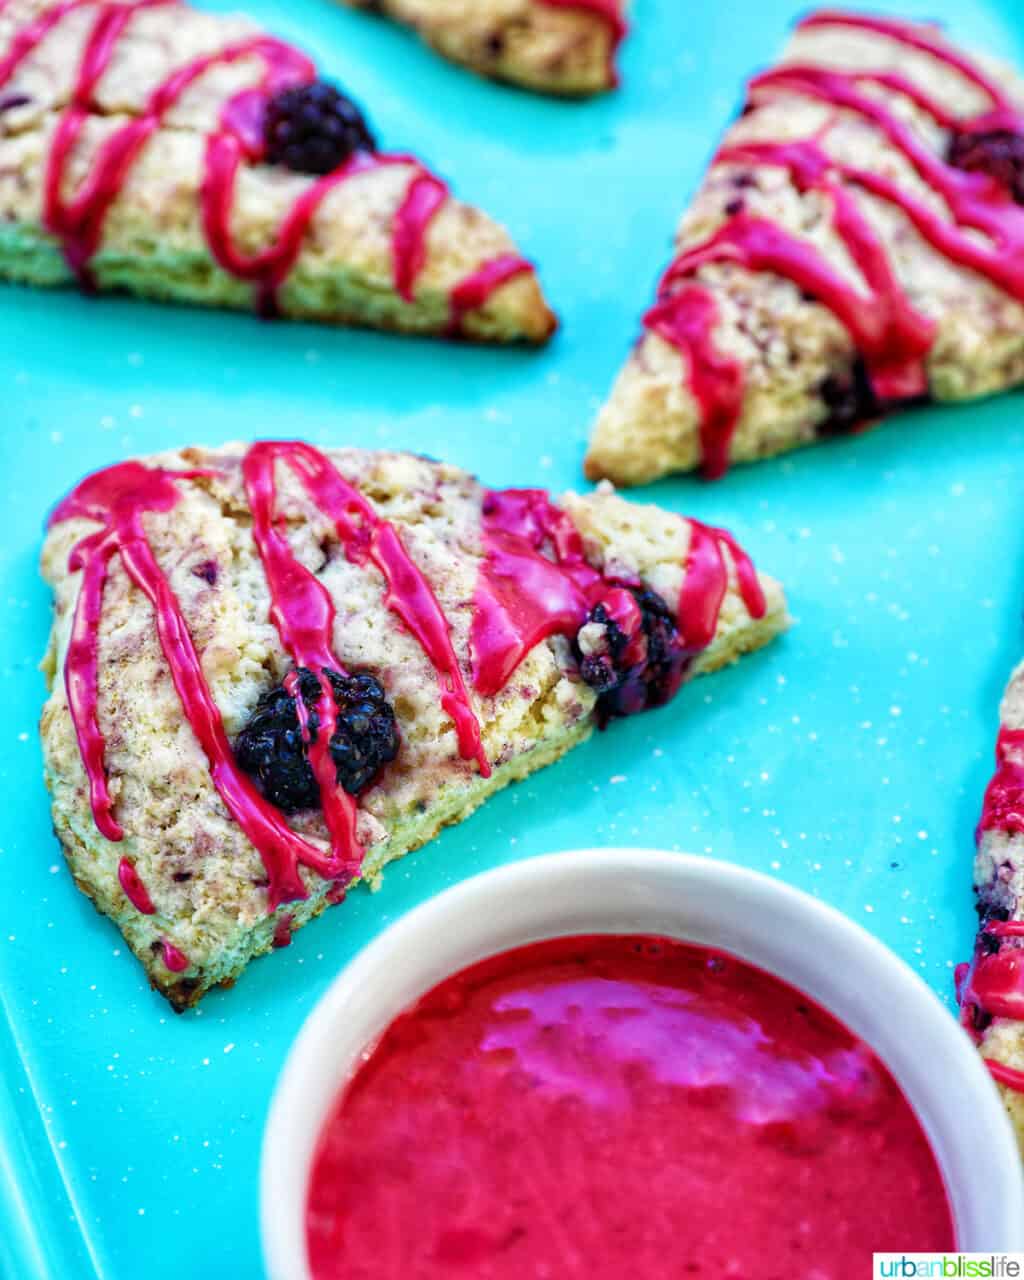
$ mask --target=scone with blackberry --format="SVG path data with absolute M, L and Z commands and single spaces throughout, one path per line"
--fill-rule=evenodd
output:
M 996 771 L 988 786 L 978 827 L 974 877 L 979 929 L 972 961 L 959 967 L 956 975 L 962 1022 L 975 1040 L 999 1087 L 1024 1152 L 1024 663 L 1014 671 L 1003 698 L 996 749 Z
M 410 27 L 443 56 L 483 75 L 543 93 L 579 97 L 601 92 L 616 86 L 615 53 L 626 32 L 625 18 L 626 0 L 343 0 L 350 6 L 381 14 Z
M 745 110 L 729 130 L 677 232 L 677 249 L 635 346 L 597 419 L 586 461 L 587 475 L 628 485 L 699 467 L 712 478 L 736 461 L 750 461 L 861 428 L 891 410 L 927 399 L 960 400 L 1000 391 L 1024 381 L 1024 78 L 985 59 L 964 55 L 934 27 L 826 10 L 801 21 L 780 64 L 750 82 Z
M 778 584 L 761 574 L 727 533 L 604 491 L 552 500 L 541 490 L 489 490 L 455 467 L 404 454 L 265 442 L 179 452 L 117 465 L 86 478 L 52 513 L 42 570 L 55 592 L 55 618 L 46 666 L 52 686 L 40 725 L 55 827 L 78 885 L 118 925 L 155 986 L 180 1010 L 215 984 L 232 982 L 253 957 L 279 945 L 357 880 L 375 881 L 386 864 L 466 816 L 494 791 L 555 760 L 601 724 L 670 700 L 687 677 L 715 669 L 768 642 L 786 626 L 785 600 Z
M 75 283 L 89 290 L 121 290 L 162 300 L 241 308 L 326 322 L 497 341 L 545 341 L 556 325 L 531 268 L 503 229 L 478 210 L 452 199 L 445 184 L 410 154 L 381 152 L 358 107 L 319 75 L 308 56 L 239 18 L 204 13 L 176 0 L 116 0 L 112 3 L 5 0 L 0 6 L 0 278 L 47 287 Z

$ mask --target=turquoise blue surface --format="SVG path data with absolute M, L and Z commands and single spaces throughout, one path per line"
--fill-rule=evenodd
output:
M 989 768 L 1001 687 L 1020 653 L 1024 559 L 1021 399 L 913 413 L 870 434 L 734 473 L 714 486 L 683 478 L 639 495 L 728 526 L 787 587 L 796 624 L 786 639 L 721 676 L 688 687 L 671 707 L 616 726 L 388 872 L 380 895 L 358 892 L 228 992 L 210 995 L 197 1014 L 176 1018 L 148 988 L 115 932 L 74 889 L 50 829 L 36 731 L 50 600 L 35 570 L 45 511 L 82 473 L 124 456 L 180 444 L 265 435 L 414 449 L 453 460 L 495 484 L 578 485 L 587 426 L 627 348 L 669 249 L 671 229 L 751 71 L 772 58 L 800 6 L 780 0 L 724 4 L 637 0 L 637 28 L 623 51 L 623 91 L 590 105 L 556 104 L 483 83 L 434 59 L 403 33 L 318 0 L 249 0 L 248 9 L 269 27 L 306 45 L 367 107 L 385 145 L 414 148 L 453 181 L 458 193 L 498 214 L 537 263 L 564 328 L 545 352 L 480 350 L 138 304 L 0 288 L 0 425 L 3 439 L 2 654 L 4 705 L 0 770 L 6 814 L 0 853 L 0 1275 L 18 1277 L 178 1280 L 258 1276 L 257 1157 L 269 1093 L 295 1031 L 330 979 L 358 948 L 411 906 L 475 870 L 560 847 L 629 843 L 714 853 L 806 888 L 869 927 L 949 1001 L 953 964 L 970 950 L 972 831 Z M 956 35 L 1024 62 L 1024 18 L 1018 0 L 900 0 L 903 13 L 946 17 Z

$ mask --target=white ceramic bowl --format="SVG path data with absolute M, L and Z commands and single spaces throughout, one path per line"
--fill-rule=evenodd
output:
M 876 1050 L 893 1072 L 928 1133 L 949 1189 L 960 1249 L 976 1251 L 1024 1251 L 1024 1181 L 1013 1135 L 992 1081 L 966 1037 L 927 986 L 880 942 L 832 908 L 770 878 L 707 857 L 621 849 L 568 852 L 530 859 L 477 876 L 439 895 L 396 922 L 348 964 L 307 1019 L 286 1062 L 269 1114 L 262 1155 L 261 1212 L 263 1246 L 270 1280 L 307 1280 L 304 1211 L 311 1155 L 327 1112 L 362 1051 L 375 1040 L 398 1013 L 442 979 L 477 960 L 527 942 L 555 936 L 601 932 L 649 932 L 723 948 L 779 976 L 821 1003 Z

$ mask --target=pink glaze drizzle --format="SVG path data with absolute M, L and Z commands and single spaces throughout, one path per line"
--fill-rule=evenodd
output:
M 462 280 L 451 292 L 449 301 L 450 309 L 449 332 L 454 335 L 460 332 L 464 315 L 468 312 L 482 307 L 495 290 L 514 278 L 532 271 L 531 264 L 514 254 L 505 254 L 483 264 Z
M 1024 1093 L 1024 1071 L 1010 1067 L 991 1058 L 984 1058 L 983 1060 L 990 1073 L 997 1082 L 1017 1092 Z
M 330 639 L 334 621 L 333 607 L 324 586 L 293 558 L 284 537 L 273 525 L 274 467 L 279 460 L 292 468 L 314 503 L 333 523 L 348 559 L 355 564 L 373 563 L 386 582 L 385 603 L 415 639 L 437 672 L 443 709 L 454 720 L 461 758 L 476 760 L 483 776 L 489 776 L 489 765 L 482 747 L 479 728 L 450 639 L 450 627 L 431 587 L 406 550 L 394 526 L 379 517 L 360 491 L 347 482 L 323 454 L 303 442 L 261 442 L 251 447 L 242 466 L 254 521 L 254 533 L 271 589 L 273 620 L 293 660 L 318 672 L 325 666 L 343 669 L 330 652 Z M 317 739 L 327 743 L 330 733 Z
M 687 362 L 689 387 L 700 408 L 700 436 L 704 475 L 709 479 L 719 478 L 728 468 L 731 438 L 741 410 L 743 391 L 743 370 L 739 361 L 717 352 L 712 339 L 713 328 L 719 315 L 712 294 L 697 286 L 688 285 L 672 292 L 664 291 L 660 300 L 644 316 L 645 326 L 679 349 L 689 353 Z
M 616 611 L 629 607 L 628 584 L 602 576 L 585 558 L 582 538 L 566 513 L 553 505 L 544 490 L 515 489 L 487 493 L 482 510 L 485 563 L 478 580 L 471 636 L 475 688 L 488 697 L 500 691 L 529 651 L 547 637 L 575 635 L 596 603 L 604 603 L 614 618 Z M 720 548 L 724 542 L 733 557 L 741 596 L 751 617 L 762 618 L 767 605 L 753 564 L 727 532 L 690 521 L 691 537 L 678 611 L 681 679 L 685 661 L 710 644 L 728 584 L 728 566 Z
M 68 567 L 84 575 L 74 613 L 65 670 L 67 697 L 89 785 L 94 821 L 108 839 L 119 842 L 124 832 L 114 817 L 104 766 L 105 743 L 98 721 L 98 637 L 104 589 L 112 557 L 117 553 L 132 582 L 143 592 L 154 608 L 158 637 L 184 711 L 210 763 L 212 779 L 227 808 L 260 853 L 267 871 L 269 908 L 307 895 L 298 867 L 304 866 L 326 879 L 348 881 L 358 872 L 362 855 L 355 833 L 356 802 L 337 785 L 327 749 L 335 720 L 334 702 L 324 693 L 318 709 L 322 728 L 308 753 L 319 784 L 332 847 L 328 854 L 293 831 L 238 767 L 179 604 L 150 547 L 142 518 L 146 513 L 171 511 L 181 498 L 177 483 L 205 473 L 165 471 L 129 462 L 89 476 L 54 510 L 50 523 L 83 518 L 101 526 L 74 545 Z M 253 532 L 271 594 L 271 617 L 292 660 L 321 676 L 325 667 L 344 672 L 331 647 L 334 607 L 323 585 L 293 555 L 275 515 L 275 464 L 290 465 L 315 503 L 333 523 L 348 558 L 355 564 L 373 563 L 386 581 L 385 601 L 420 646 L 437 673 L 442 708 L 452 717 L 462 758 L 476 761 L 483 776 L 490 774 L 478 724 L 451 642 L 448 622 L 428 582 L 405 549 L 397 532 L 317 449 L 297 442 L 262 442 L 250 448 L 243 462 L 243 477 L 253 516 Z M 141 895 L 129 889 L 131 864 L 123 859 L 120 882 L 141 911 Z M 297 713 L 304 719 L 306 705 L 297 697 Z
M 140 913 L 148 915 L 155 914 L 155 908 L 144 883 L 135 866 L 127 857 L 121 857 L 118 867 L 118 878 L 125 895 Z
M 996 743 L 996 770 L 986 790 L 978 832 L 979 838 L 984 831 L 997 830 L 1010 834 L 1024 834 L 1024 729 L 1001 728 Z
M 949 260 L 981 274 L 1018 300 L 1024 302 L 1024 212 L 993 178 L 950 167 L 881 101 L 859 90 L 858 81 L 876 82 L 906 96 L 946 128 L 1013 128 L 1024 131 L 1024 122 L 1000 89 L 967 58 L 907 24 L 863 15 L 822 11 L 802 21 L 801 28 L 836 24 L 873 31 L 930 54 L 962 75 L 991 98 L 992 111 L 967 122 L 954 119 L 940 103 L 898 73 L 866 70 L 846 73 L 820 67 L 788 64 L 754 78 L 750 87 L 754 103 L 775 92 L 797 93 L 855 113 L 876 126 L 913 166 L 919 175 L 947 203 L 952 222 L 887 177 L 835 161 L 819 145 L 827 129 L 816 140 L 724 146 L 713 163 L 788 168 L 799 190 L 819 190 L 831 201 L 833 226 L 862 275 L 866 291 L 851 284 L 810 243 L 740 209 L 708 239 L 681 252 L 663 276 L 656 305 L 644 317 L 644 326 L 681 351 L 700 416 L 704 474 L 711 479 L 724 473 L 743 403 L 743 370 L 739 362 L 718 352 L 713 341 L 717 314 L 712 294 L 694 279 L 702 265 L 731 261 L 753 272 L 770 272 L 790 280 L 834 313 L 850 334 L 865 362 L 873 388 L 881 401 L 912 398 L 927 391 L 925 361 L 934 341 L 936 325 L 910 305 L 879 238 L 840 179 L 900 208 L 922 237 Z M 981 242 L 969 232 L 981 232 L 988 242 Z
M 452 644 L 449 624 L 430 585 L 406 549 L 397 531 L 320 451 L 302 442 L 262 442 L 252 445 L 242 460 L 242 477 L 252 515 L 253 535 L 270 593 L 270 618 L 295 666 L 284 683 L 293 696 L 331 840 L 328 853 L 292 830 L 237 764 L 178 601 L 148 542 L 144 516 L 171 511 L 181 499 L 178 482 L 216 474 L 202 471 L 173 472 L 128 461 L 85 478 L 55 509 L 49 524 L 71 519 L 89 520 L 100 526 L 74 544 L 68 568 L 82 573 L 65 666 L 65 685 L 98 828 L 112 842 L 123 838 L 107 786 L 104 738 L 98 722 L 98 639 L 105 585 L 113 555 L 152 606 L 158 639 L 184 713 L 209 761 L 212 780 L 227 809 L 262 857 L 267 872 L 269 909 L 307 896 L 301 866 L 334 883 L 339 894 L 360 869 L 363 854 L 356 835 L 356 801 L 338 785 L 328 749 L 337 714 L 324 677 L 325 670 L 345 671 L 333 650 L 336 611 L 326 587 L 293 555 L 277 507 L 276 467 L 286 465 L 334 528 L 347 559 L 355 565 L 372 564 L 385 580 L 385 603 L 419 645 L 436 672 L 441 705 L 454 724 L 460 756 L 490 775 L 479 726 Z M 475 687 L 486 696 L 500 691 L 529 650 L 549 635 L 574 635 L 598 601 L 627 634 L 635 632 L 639 609 L 626 584 L 603 576 L 585 558 L 582 537 L 569 518 L 539 489 L 487 493 L 482 513 L 485 562 L 478 577 L 470 639 Z M 752 617 L 762 617 L 767 605 L 753 564 L 727 532 L 690 521 L 691 535 L 679 605 L 676 679 L 665 692 L 671 697 L 691 658 L 712 640 L 729 579 L 728 549 L 744 604 Z M 309 731 L 308 711 L 296 685 L 299 666 L 314 672 L 321 684 L 316 742 Z M 123 859 L 118 874 L 126 893 L 141 911 L 153 907 L 129 860 Z
M 231 230 L 236 180 L 242 162 L 259 163 L 264 159 L 263 117 L 267 101 L 280 90 L 315 80 L 317 71 L 311 60 L 294 48 L 271 37 L 257 36 L 185 63 L 153 90 L 142 113 L 118 129 L 102 143 L 73 200 L 64 198 L 69 162 L 95 104 L 95 92 L 116 51 L 118 41 L 138 10 L 174 4 L 179 0 L 135 0 L 122 4 L 105 4 L 95 0 L 66 0 L 50 7 L 15 34 L 0 66 L 1 88 L 55 26 L 70 12 L 88 5 L 97 9 L 67 107 L 59 118 L 46 162 L 43 221 L 47 229 L 60 240 L 65 257 L 83 289 L 95 287 L 90 265 L 101 244 L 105 219 L 143 148 L 181 95 L 211 67 L 246 57 L 259 58 L 264 68 L 259 85 L 236 94 L 223 105 L 218 128 L 207 137 L 200 201 L 203 227 L 210 253 L 223 270 L 254 285 L 257 308 L 266 316 L 277 313 L 279 292 L 293 268 L 316 211 L 329 192 L 352 177 L 390 164 L 412 167 L 411 183 L 391 225 L 394 285 L 405 302 L 412 302 L 415 282 L 426 260 L 426 234 L 431 220 L 448 196 L 447 187 L 410 156 L 358 153 L 333 172 L 311 183 L 294 201 L 267 248 L 248 256 L 236 246 Z M 453 328 L 456 332 L 464 311 L 484 305 L 496 289 L 514 274 L 532 271 L 531 265 L 518 257 L 515 272 L 504 255 L 478 268 L 453 290 Z M 456 303 L 456 294 L 471 301 Z
M 168 940 L 164 939 L 162 943 L 162 956 L 164 965 L 169 971 L 177 973 L 185 971 L 189 965 L 188 957 Z
M 175 481 L 196 476 L 194 472 L 176 473 L 128 462 L 88 476 L 56 509 L 49 523 L 77 517 L 98 522 L 101 530 L 83 538 L 70 553 L 69 568 L 83 570 L 83 582 L 76 605 L 64 674 L 69 704 L 89 782 L 97 826 L 110 840 L 121 840 L 123 832 L 111 815 L 103 763 L 104 742 L 97 720 L 98 655 L 97 630 L 110 558 L 117 552 L 131 581 L 148 599 L 154 612 L 158 638 L 183 709 L 211 767 L 211 777 L 228 810 L 262 856 L 268 875 L 271 910 L 284 901 L 307 896 L 298 868 L 301 863 L 329 879 L 338 872 L 334 861 L 290 829 L 280 814 L 264 800 L 245 773 L 237 765 L 219 713 L 203 676 L 200 660 L 178 602 L 150 547 L 143 524 L 144 513 L 170 511 L 181 498 Z

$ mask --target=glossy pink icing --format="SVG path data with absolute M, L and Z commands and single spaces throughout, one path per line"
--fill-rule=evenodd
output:
M 461 758 L 476 761 L 483 777 L 491 773 L 480 739 L 480 731 L 451 641 L 449 624 L 428 581 L 407 552 L 394 526 L 379 517 L 358 489 L 345 480 L 324 454 L 302 442 L 259 442 L 250 448 L 242 465 L 247 491 L 254 515 L 254 532 L 273 596 L 272 619 L 295 662 L 315 670 L 327 664 L 341 670 L 336 658 L 328 662 L 333 615 L 329 597 L 317 579 L 293 559 L 283 536 L 273 529 L 274 464 L 282 461 L 293 470 L 320 511 L 332 521 L 347 558 L 356 564 L 372 563 L 385 580 L 385 603 L 416 641 L 437 672 L 443 710 L 454 720 Z M 282 602 L 286 590 L 294 593 L 286 605 Z M 305 652 L 310 661 L 297 656 Z
M 940 103 L 898 73 L 866 70 L 847 73 L 810 65 L 786 64 L 751 80 L 750 97 L 755 105 L 780 92 L 797 93 L 855 113 L 875 125 L 949 207 L 949 219 L 887 176 L 835 161 L 822 148 L 829 126 L 814 140 L 723 146 L 713 162 L 753 169 L 764 166 L 787 168 L 800 190 L 819 190 L 831 202 L 833 226 L 863 277 L 863 289 L 838 273 L 810 242 L 791 235 L 769 221 L 738 210 L 708 239 L 683 251 L 664 273 L 657 304 L 644 317 L 644 326 L 677 348 L 685 359 L 688 384 L 699 408 L 705 475 L 715 477 L 724 472 L 743 401 L 743 366 L 716 350 L 714 332 L 717 316 L 712 294 L 695 277 L 707 263 L 736 262 L 751 272 L 769 272 L 784 277 L 832 311 L 848 331 L 865 363 L 875 392 L 882 402 L 913 398 L 927 390 L 925 363 L 936 333 L 934 322 L 910 305 L 884 247 L 847 188 L 854 185 L 900 208 L 923 238 L 950 261 L 981 274 L 1016 299 L 1024 302 L 1024 212 L 991 177 L 957 170 L 927 146 L 887 105 L 861 88 L 861 82 L 876 82 L 907 96 L 944 128 L 981 129 L 1004 127 L 1024 131 L 1024 122 L 999 87 L 966 57 L 909 24 L 861 15 L 823 11 L 804 19 L 801 28 L 837 24 L 878 33 L 932 55 L 988 95 L 992 110 L 970 121 L 956 120 Z
M 362 860 L 355 834 L 355 803 L 336 783 L 324 760 L 330 733 L 320 733 L 309 754 L 319 781 L 332 845 L 329 855 L 293 831 L 238 767 L 177 600 L 151 550 L 142 519 L 147 512 L 169 512 L 181 498 L 176 481 L 198 475 L 147 468 L 131 461 L 87 477 L 54 511 L 50 524 L 77 517 L 100 523 L 100 529 L 80 539 L 71 553 L 69 568 L 83 571 L 65 666 L 66 694 L 90 788 L 94 820 L 107 839 L 120 840 L 124 833 L 113 815 L 104 766 L 104 739 L 98 723 L 98 630 L 110 558 L 119 553 L 125 571 L 152 604 L 160 643 L 184 712 L 210 763 L 212 779 L 227 808 L 262 856 L 267 871 L 269 909 L 307 894 L 298 869 L 301 865 L 328 879 L 352 879 Z M 297 443 L 260 442 L 247 453 L 242 469 L 253 514 L 253 532 L 271 591 L 272 619 L 295 662 L 344 671 L 329 647 L 334 608 L 318 580 L 296 561 L 274 522 L 274 463 L 290 464 L 322 511 L 332 519 L 348 558 L 359 564 L 370 560 L 385 577 L 387 603 L 419 643 L 437 671 L 441 702 L 455 722 L 461 752 L 487 770 L 476 721 L 449 638 L 448 625 L 427 582 L 406 552 L 396 532 L 317 450 Z M 320 708 L 323 724 L 333 726 L 333 702 Z
M 317 509 L 331 522 L 344 556 L 355 565 L 373 567 L 383 580 L 384 601 L 435 669 L 440 704 L 452 721 L 460 756 L 490 774 L 479 725 L 451 639 L 451 628 L 436 595 L 396 530 L 322 452 L 303 442 L 263 441 L 250 446 L 240 465 L 256 544 L 271 599 L 269 615 L 294 666 L 285 683 L 295 695 L 298 667 L 308 668 L 321 682 L 318 737 L 312 742 L 304 699 L 296 696 L 296 710 L 317 781 L 330 842 L 328 852 L 291 829 L 280 812 L 266 802 L 237 763 L 178 600 L 154 555 L 146 530 L 147 515 L 172 511 L 181 498 L 179 482 L 217 474 L 200 471 L 175 472 L 128 461 L 87 477 L 55 508 L 49 524 L 79 518 L 100 526 L 74 544 L 68 568 L 82 573 L 65 664 L 65 686 L 98 829 L 113 842 L 125 834 L 113 813 L 104 764 L 106 745 L 98 720 L 99 636 L 104 589 L 114 556 L 151 605 L 159 642 L 186 718 L 209 761 L 212 781 L 229 812 L 261 855 L 267 873 L 269 910 L 308 894 L 300 871 L 303 867 L 342 888 L 359 873 L 363 852 L 356 833 L 357 802 L 338 785 L 328 748 L 337 715 L 323 672 L 346 670 L 334 652 L 335 612 L 331 597 L 318 577 L 293 554 L 277 509 L 278 467 L 288 468 Z M 632 635 L 640 612 L 627 584 L 603 576 L 586 560 L 581 536 L 569 518 L 539 489 L 487 493 L 482 508 L 482 538 L 486 554 L 477 581 L 470 641 L 475 689 L 486 696 L 500 691 L 528 651 L 550 635 L 574 635 L 598 601 Z M 766 605 L 754 565 L 727 532 L 690 521 L 691 535 L 678 611 L 679 650 L 670 697 L 692 658 L 712 639 L 729 579 L 728 550 L 744 605 L 752 617 L 763 617 Z M 121 883 L 140 910 L 145 910 L 130 861 L 122 861 Z
M 187 956 L 169 941 L 165 939 L 162 943 L 162 956 L 165 967 L 171 972 L 178 973 L 185 971 L 188 967 L 190 962 Z
M 133 863 L 127 857 L 121 857 L 118 867 L 118 878 L 125 895 L 136 909 L 143 914 L 155 914 L 155 908 L 144 883 Z
M 978 828 L 978 835 L 990 830 L 998 830 L 1010 834 L 1024 834 L 1024 730 L 1001 728 L 996 743 L 996 771 L 989 783 L 984 797 L 982 814 Z
M 488 493 L 484 501 L 482 535 L 486 558 L 477 586 L 471 636 L 474 684 L 479 693 L 490 696 L 501 690 L 530 649 L 553 635 L 574 636 L 595 604 L 604 603 L 613 617 L 633 602 L 623 582 L 602 576 L 585 558 L 582 537 L 565 512 L 554 506 L 544 490 L 514 489 Z M 766 602 L 752 562 L 728 533 L 690 520 L 691 537 L 678 611 L 681 641 L 679 679 L 686 662 L 711 642 L 728 584 L 728 567 L 721 548 L 726 545 L 735 564 L 739 589 L 748 612 L 756 619 L 764 615 Z
M 833 1017 L 795 989 L 731 956 L 658 937 L 605 936 L 555 939 L 509 951 L 446 979 L 390 1025 L 339 1096 L 322 1131 L 308 1184 L 306 1231 L 313 1280 L 347 1280 L 353 1274 L 518 1280 L 525 1276 L 587 1276 L 597 1280 L 684 1275 L 749 1277 L 770 1274 L 836 1280 L 870 1273 L 872 1250 L 953 1249 L 954 1229 L 942 1178 L 921 1126 L 885 1065 Z
M 447 187 L 410 156 L 358 153 L 334 172 L 314 181 L 296 198 L 268 246 L 251 256 L 238 248 L 231 232 L 235 185 L 240 166 L 263 160 L 263 115 L 267 101 L 280 90 L 315 80 L 317 68 L 304 54 L 281 41 L 258 35 L 184 64 L 153 90 L 144 111 L 106 138 L 72 200 L 65 197 L 69 162 L 94 105 L 95 91 L 116 52 L 118 40 L 139 10 L 176 4 L 179 0 L 133 0 L 117 5 L 94 0 L 67 0 L 51 6 L 17 32 L 0 64 L 0 88 L 46 36 L 68 14 L 87 5 L 97 10 L 69 103 L 58 121 L 47 159 L 43 221 L 48 230 L 60 240 L 66 260 L 84 289 L 93 287 L 90 264 L 102 242 L 104 221 L 144 146 L 182 94 L 211 67 L 243 58 L 258 58 L 264 66 L 260 86 L 240 92 L 223 105 L 218 128 L 207 137 L 200 201 L 203 226 L 210 254 L 226 272 L 254 284 L 257 308 L 266 316 L 276 313 L 279 292 L 292 270 L 317 209 L 332 189 L 353 177 L 386 165 L 411 166 L 410 184 L 392 225 L 393 280 L 402 299 L 412 302 L 414 285 L 426 259 L 426 235 L 431 221 L 448 196 Z M 466 310 L 484 305 L 495 289 L 514 274 L 533 271 L 529 263 L 516 257 L 516 271 L 509 271 L 508 255 L 482 265 L 454 289 L 470 302 L 453 303 L 453 331 Z

